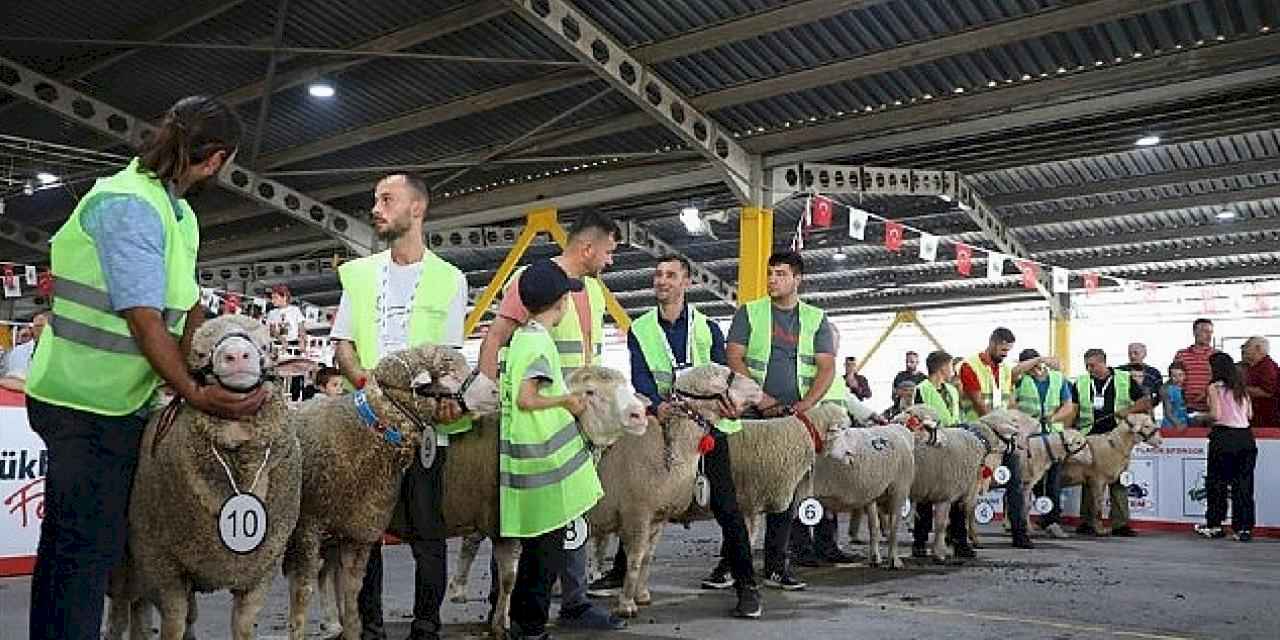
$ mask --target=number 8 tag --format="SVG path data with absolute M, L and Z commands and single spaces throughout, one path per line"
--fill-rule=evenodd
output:
M 810 497 L 802 501 L 799 505 L 797 511 L 797 516 L 801 524 L 805 526 L 813 526 L 818 524 L 821 520 L 824 514 L 824 510 L 822 505 L 816 498 Z
M 268 518 L 265 506 L 257 496 L 252 494 L 239 494 L 231 497 L 226 501 L 220 510 L 218 525 L 220 540 L 228 550 L 239 555 L 247 555 L 257 550 L 265 538 L 268 526 Z
M 585 543 L 589 534 L 588 526 L 584 518 L 580 516 L 572 521 L 564 527 L 563 549 L 567 551 L 573 551 L 582 547 Z

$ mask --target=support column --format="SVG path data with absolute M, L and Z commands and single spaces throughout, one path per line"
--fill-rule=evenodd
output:
M 1051 312 L 1051 333 L 1052 355 L 1059 359 L 1063 376 L 1069 376 L 1071 367 L 1070 336 L 1071 322 L 1070 318 L 1069 299 L 1067 295 L 1059 295 L 1061 314 Z
M 743 207 L 740 219 L 740 251 L 738 295 L 739 304 L 743 304 L 767 295 L 767 261 L 772 252 L 773 236 L 773 210 L 760 207 Z

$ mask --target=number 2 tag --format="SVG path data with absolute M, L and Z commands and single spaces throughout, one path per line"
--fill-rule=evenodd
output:
M 229 497 L 220 510 L 218 525 L 220 540 L 228 550 L 239 555 L 247 555 L 257 550 L 263 541 L 267 530 L 268 518 L 265 506 L 257 496 L 252 494 L 240 494 Z

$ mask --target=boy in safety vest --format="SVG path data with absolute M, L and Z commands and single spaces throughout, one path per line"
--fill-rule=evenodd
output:
M 1016 401 L 1018 409 L 1040 423 L 1042 433 L 1061 432 L 1066 424 L 1070 424 L 1075 419 L 1075 409 L 1070 384 L 1060 372 L 1041 364 L 1022 377 L 1016 387 Z M 1041 482 L 1034 487 L 1035 496 L 1049 496 L 1053 503 L 1051 509 L 1040 517 L 1038 526 L 1055 538 L 1067 538 L 1060 524 L 1061 510 L 1060 506 L 1061 488 L 1060 475 L 1062 463 L 1060 461 L 1051 465 Z M 1019 355 L 1019 362 L 1026 362 L 1041 357 L 1035 349 L 1025 349 Z
M 519 294 L 531 317 L 516 330 L 504 351 L 499 383 L 501 396 L 502 414 L 499 448 L 500 490 L 500 536 L 522 539 L 522 555 L 510 607 L 513 638 L 545 638 L 552 588 L 562 561 L 564 526 L 590 509 L 603 494 L 587 444 L 578 433 L 574 418 L 585 409 L 585 398 L 568 393 L 556 345 L 547 328 L 557 325 L 566 313 L 564 301 L 568 293 L 583 290 L 583 282 L 569 278 L 561 267 L 549 260 L 539 260 L 524 271 L 519 281 Z M 566 430 L 574 435 L 556 449 L 549 443 L 556 442 Z

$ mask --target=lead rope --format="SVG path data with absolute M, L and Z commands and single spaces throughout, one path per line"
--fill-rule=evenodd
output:
M 217 460 L 223 468 L 226 474 L 231 487 L 236 496 L 242 495 L 229 467 L 218 451 L 216 446 L 211 445 L 212 452 Z M 253 493 L 263 471 L 268 463 L 271 451 L 270 445 L 266 450 L 263 461 L 254 476 L 253 482 L 249 488 L 249 492 Z

